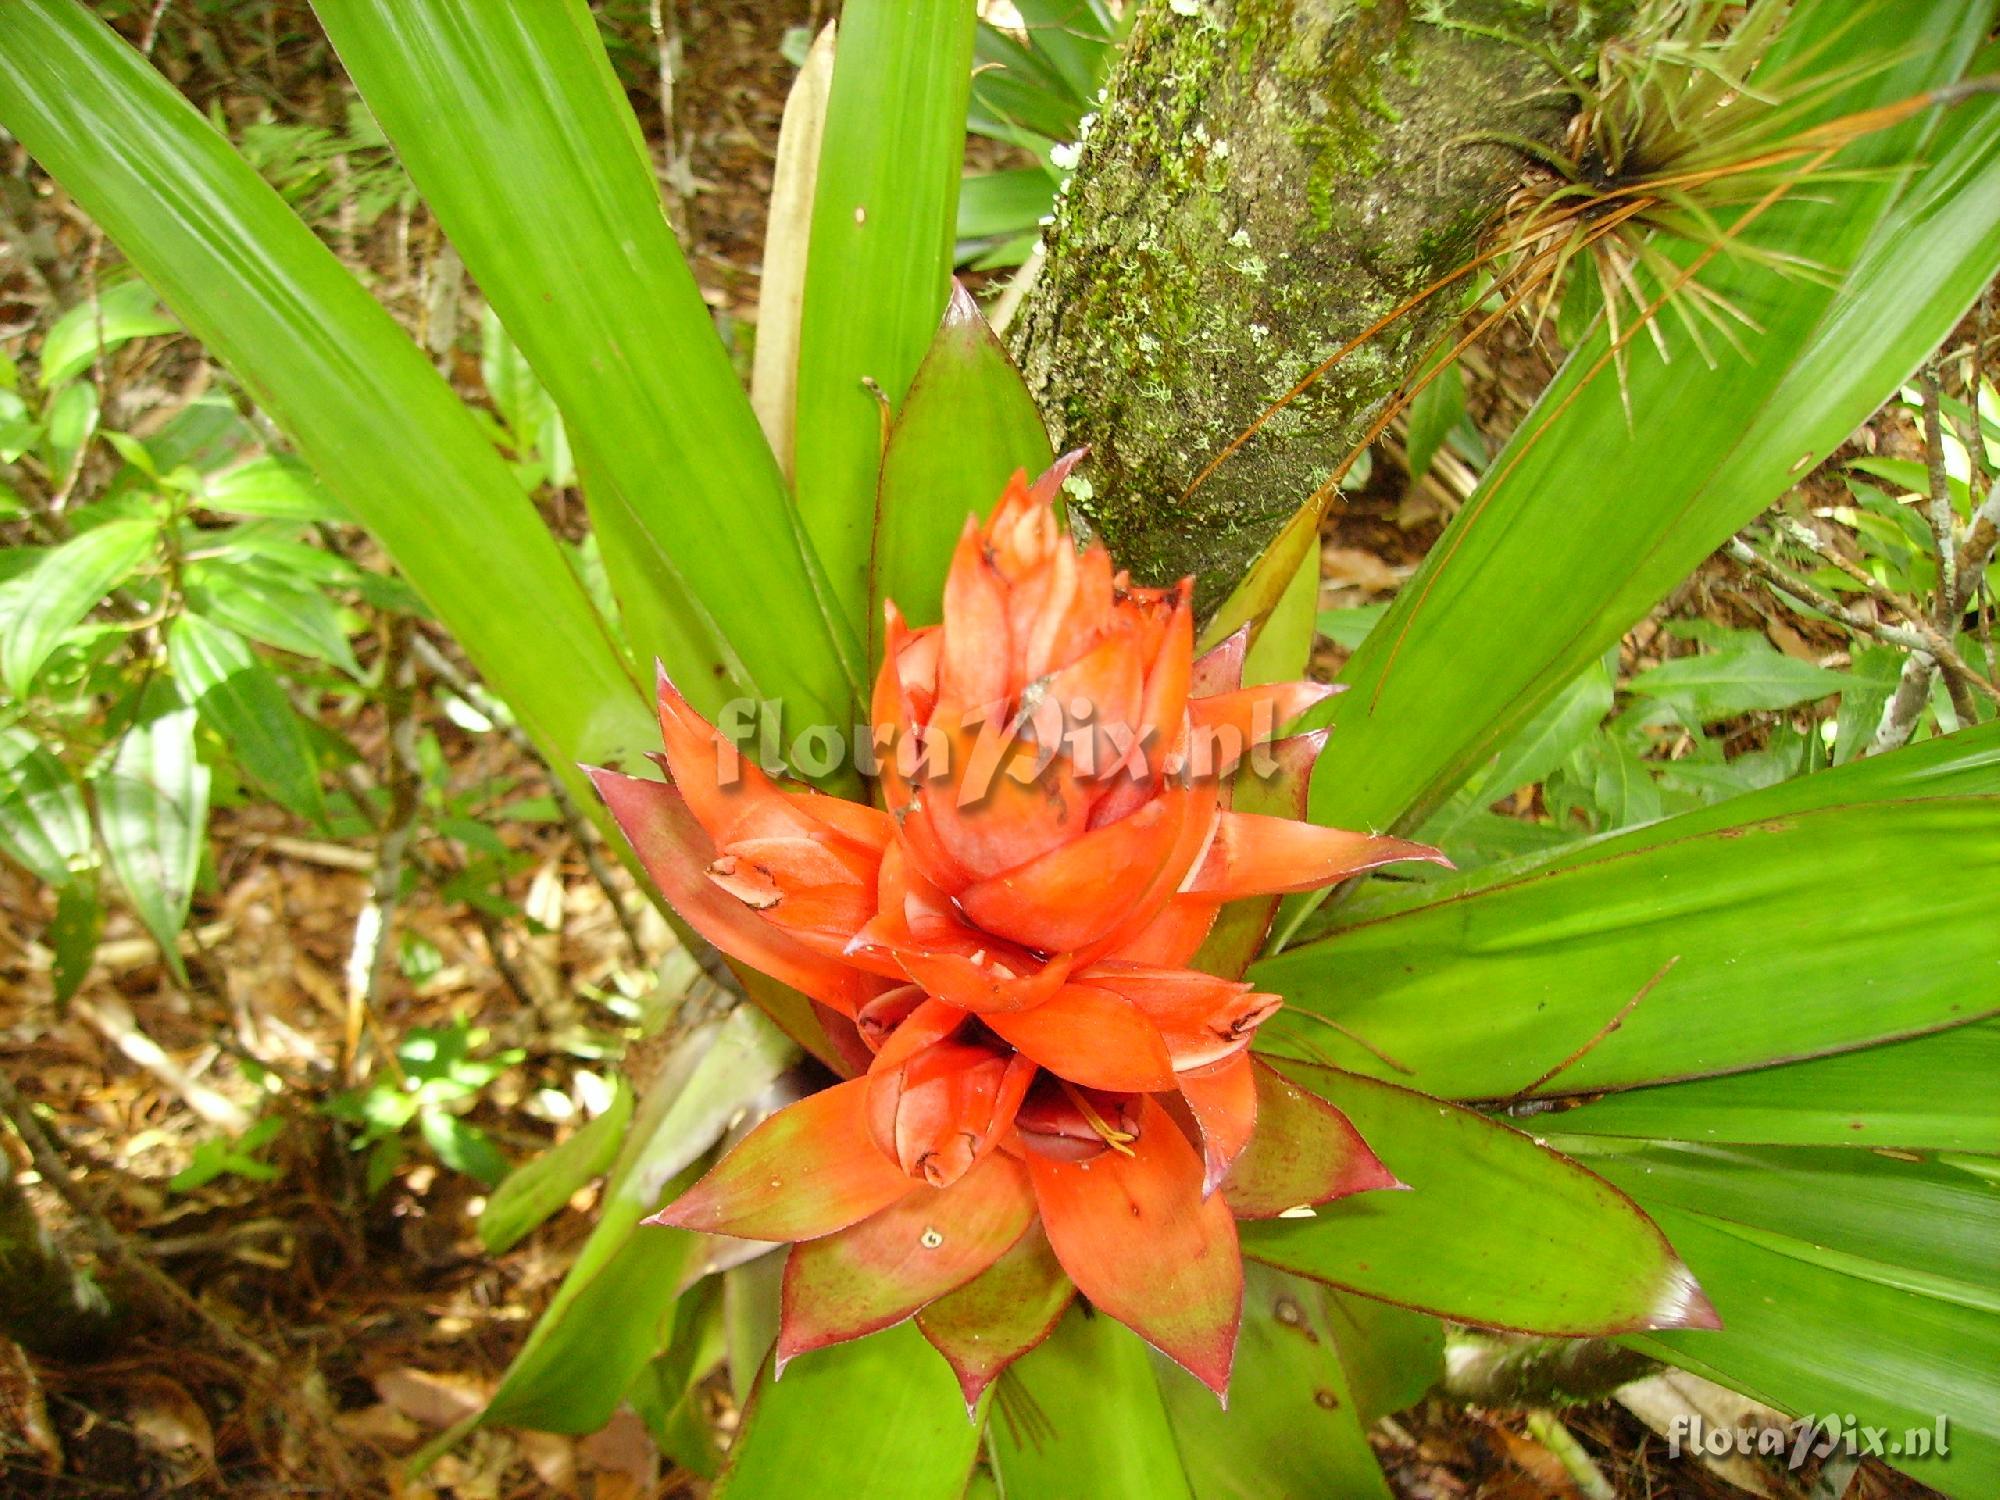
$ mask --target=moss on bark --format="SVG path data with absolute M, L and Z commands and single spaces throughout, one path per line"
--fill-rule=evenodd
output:
M 1090 493 L 1076 507 L 1141 581 L 1158 584 L 1194 572 L 1203 609 L 1212 609 L 1293 511 L 1326 478 L 1435 335 L 1448 298 L 1367 344 L 1273 421 L 1190 498 L 1180 492 L 1207 460 L 1343 341 L 1469 255 L 1520 165 L 1513 151 L 1475 138 L 1498 130 L 1552 143 L 1569 104 L 1538 48 L 1580 61 L 1592 51 L 1606 9 L 1516 0 L 1143 0 L 1128 51 L 1084 140 L 1078 168 L 1048 236 L 1048 260 L 1015 325 L 1014 349 L 1059 446 L 1091 445 Z

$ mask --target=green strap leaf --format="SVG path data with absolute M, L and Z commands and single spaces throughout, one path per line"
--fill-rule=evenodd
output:
M 802 1493 L 880 1497 L 884 1500 L 957 1500 L 963 1493 L 977 1453 L 979 1428 L 966 1411 L 951 1371 L 907 1321 L 867 1337 L 800 1356 L 776 1379 L 769 1361 L 759 1375 L 727 1468 L 715 1492 L 719 1500 L 787 1500 Z
M 1991 1376 L 2000 1366 L 2000 1318 L 1824 1268 L 1757 1242 L 1703 1216 L 1663 1206 L 1657 1218 L 1698 1269 L 1725 1321 L 1724 1333 L 1652 1334 L 1630 1340 L 1642 1350 L 1798 1415 L 1854 1417 L 1858 1426 L 1880 1427 L 1900 1442 L 1912 1431 L 1942 1435 L 1950 1455 L 1941 1461 L 1905 1453 L 1885 1459 L 1958 1500 L 1986 1500 L 2000 1489 L 2000 1400 Z
M 118 245 L 197 337 L 239 377 L 345 506 L 380 539 L 404 575 L 454 634 L 584 806 L 596 807 L 573 762 L 636 758 L 658 742 L 647 704 L 539 517 L 469 413 L 391 318 L 175 90 L 105 26 L 72 0 L 20 0 L 0 7 L 0 118 Z
M 847 0 L 841 11 L 831 92 L 818 170 L 800 335 L 794 472 L 799 511 L 826 570 L 835 604 L 858 638 L 866 638 L 872 527 L 883 440 L 883 401 L 898 405 L 931 343 L 947 294 L 970 88 L 975 8 L 961 0 Z
M 306 732 L 277 679 L 240 636 L 197 615 L 184 614 L 176 618 L 167 631 L 168 656 L 173 672 L 200 715 L 254 780 L 286 806 L 319 822 L 325 814 L 316 760 Z
M 95 778 L 98 821 L 110 864 L 143 924 L 159 943 L 169 967 L 183 985 L 188 981 L 176 943 L 189 911 L 204 840 L 211 773 L 197 758 L 195 742 L 196 713 L 162 684 L 151 693 L 142 717 L 121 736 L 110 762 Z
M 846 723 L 859 671 L 852 639 L 825 617 L 782 480 L 667 221 L 639 130 L 582 0 L 497 7 L 474 0 L 321 0 L 315 7 L 351 76 L 502 321 L 561 410 L 587 481 L 586 495 L 631 644 L 642 663 L 660 656 L 694 703 L 708 713 L 742 692 L 780 700 L 803 722 Z
M 1942 1416 L 1951 1454 L 1941 1462 L 1910 1463 L 1895 1455 L 1883 1455 L 1951 1495 L 1987 1496 L 2000 1486 L 2000 1220 L 2000 1188 L 1990 1176 L 1934 1162 L 1894 1159 L 1866 1151 L 1815 1149 L 1755 1150 L 1577 1141 L 1593 1165 L 1654 1210 L 1701 1277 L 1725 1324 L 1720 1334 L 1653 1334 L 1634 1342 L 1669 1359 L 1796 1412 L 1852 1414 L 1860 1424 L 1933 1431 Z
M 1910 1040 L 1716 1078 L 1615 1092 L 1548 1118 L 1547 1124 L 1565 1133 L 1713 1143 L 1849 1146 L 1910 1150 L 1945 1150 L 2000 1155 L 2000 1112 L 1993 1104 L 1995 1081 L 2000 1079 L 2000 1022 L 1985 1021 Z
M 2000 957 L 2000 928 L 1990 920 L 1990 888 L 2000 876 L 2000 794 L 1830 804 L 1717 829 L 1682 832 L 1679 818 L 1657 825 L 1647 843 L 1602 843 L 1567 861 L 1449 889 L 1422 904 L 1374 916 L 1252 967 L 1253 984 L 1287 997 L 1289 1010 L 1328 1017 L 1320 1026 L 1297 1014 L 1265 1031 L 1271 1046 L 1464 1100 L 1581 1092 L 1725 1073 L 1960 1025 L 2000 1006 L 1992 982 Z M 1954 872 L 1944 883 L 1883 879 L 1884 872 L 1936 867 Z M 1867 890 L 1864 902 L 1827 902 L 1827 890 Z
M 1618 1189 L 1536 1141 L 1475 1113 L 1411 1091 L 1330 1069 L 1286 1063 L 1283 1071 L 1343 1111 L 1409 1192 L 1375 1191 L 1323 1205 L 1310 1217 L 1240 1224 L 1245 1256 L 1373 1298 L 1484 1326 L 1556 1334 L 1628 1331 L 1687 1316 L 1698 1295 L 1687 1269 L 1652 1221 Z
M 1201 1500 L 1261 1500 L 1272 1495 L 1337 1495 L 1346 1500 L 1390 1500 L 1391 1492 L 1366 1438 L 1367 1423 L 1344 1363 L 1345 1354 L 1319 1285 L 1263 1266 L 1246 1265 L 1244 1316 L 1226 1410 L 1193 1378 L 1161 1358 L 1154 1363 L 1192 1493 Z
M 490 1254 L 502 1255 L 561 1209 L 574 1193 L 609 1169 L 620 1148 L 633 1112 L 633 1095 L 629 1084 L 620 1076 L 611 1106 L 562 1142 L 510 1173 L 488 1200 L 477 1222 L 481 1242 Z
M 1840 158 L 1840 167 L 1925 162 L 1920 170 L 1819 180 L 1748 228 L 1747 241 L 1804 255 L 1844 276 L 1837 291 L 1812 277 L 1780 275 L 1750 257 L 1717 256 L 1700 274 L 1704 288 L 1757 316 L 1747 357 L 1722 349 L 1710 367 L 1670 317 L 1658 323 L 1670 363 L 1642 336 L 1628 345 L 1628 409 L 1612 370 L 1582 385 L 1608 343 L 1601 330 L 1577 351 L 1342 676 L 1353 688 L 1317 716 L 1337 726 L 1315 781 L 1314 819 L 1342 826 L 1416 828 L 1459 782 L 1698 563 L 1842 441 L 1948 333 L 2000 262 L 2000 101 L 1980 98 L 1953 109 L 1933 132 L 1934 115 L 1869 138 Z M 1990 20 L 1984 0 L 1953 0 L 1920 8 L 1799 6 L 1786 45 L 1826 44 L 1815 66 L 1831 70 L 1865 59 L 1894 58 L 1839 92 L 1839 112 L 1887 104 L 1960 76 Z
M 755 1009 L 745 1006 L 689 1037 L 668 1061 L 636 1113 L 590 1238 L 478 1421 L 569 1433 L 593 1432 L 607 1421 L 639 1372 L 662 1349 L 671 1322 L 681 1276 L 698 1237 L 680 1230 L 640 1224 L 692 1175 L 693 1165 L 734 1117 L 795 1058 L 793 1047 Z
M 1780 1238 L 1797 1242 L 1779 1248 L 1813 1263 L 1990 1314 L 2000 1314 L 2000 1183 L 1951 1165 L 1862 1151 L 1809 1147 L 1734 1147 L 1561 1138 L 1564 1147 L 1649 1205 L 1678 1207 L 1730 1226 L 1761 1243 Z
M 25 695 L 42 666 L 63 640 L 111 590 L 149 556 L 160 531 L 156 523 L 146 518 L 106 522 L 43 554 L 29 572 L 8 582 L 0 594 L 0 612 L 8 623 L 0 643 L 0 679 L 16 697 Z
M 1194 1495 L 1175 1441 L 1175 1430 L 1146 1344 L 1123 1326 L 1078 1304 L 1041 1346 L 1008 1368 L 996 1384 L 988 1422 L 989 1455 L 1004 1495 L 1142 1495 L 1167 1500 Z M 1214 1394 L 1197 1386 L 1198 1396 L 1215 1406 Z
M 1037 476 L 1053 457 L 1039 414 L 1021 379 L 969 293 L 955 283 L 943 319 L 890 432 L 884 453 L 876 509 L 868 612 L 871 667 L 880 655 L 884 601 L 893 601 L 912 626 L 932 625 L 941 619 L 943 585 L 951 557 L 968 516 L 986 517 L 1016 468 Z

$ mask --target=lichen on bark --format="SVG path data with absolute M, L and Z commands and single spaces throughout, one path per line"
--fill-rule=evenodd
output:
M 1143 0 L 1127 52 L 1083 141 L 1079 164 L 1046 239 L 1047 260 L 1014 325 L 1013 347 L 1060 448 L 1090 444 L 1089 491 L 1075 507 L 1141 581 L 1159 584 L 1193 572 L 1202 609 L 1212 609 L 1298 506 L 1327 478 L 1382 403 L 1410 373 L 1455 300 L 1444 298 L 1365 345 L 1279 415 L 1191 497 L 1181 492 L 1209 458 L 1346 339 L 1470 254 L 1521 164 L 1517 152 L 1491 139 L 1498 131 L 1553 143 L 1569 108 L 1548 54 L 1579 64 L 1591 51 L 1606 9 L 1518 0 Z

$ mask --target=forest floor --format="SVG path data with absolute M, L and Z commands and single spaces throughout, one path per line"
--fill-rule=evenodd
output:
M 479 863 L 442 833 L 426 833 L 428 863 L 393 908 L 396 960 L 360 1009 L 347 977 L 376 867 L 371 839 L 327 838 L 265 805 L 221 807 L 185 950 L 192 982 L 177 984 L 138 923 L 114 912 L 89 981 L 60 1013 L 53 1005 L 44 933 L 53 904 L 22 871 L 0 865 L 0 1065 L 66 1161 L 69 1183 L 35 1171 L 10 1132 L 3 1147 L 57 1236 L 117 1281 L 121 1257 L 153 1268 L 193 1299 L 145 1318 L 94 1357 L 30 1358 L 0 1337 L 0 1494 L 25 1496 L 338 1494 L 651 1496 L 705 1493 L 701 1480 L 663 1469 L 645 1430 L 629 1412 L 589 1438 L 483 1431 L 410 1480 L 406 1457 L 489 1395 L 590 1229 L 592 1188 L 505 1254 L 489 1254 L 476 1230 L 486 1188 L 415 1144 L 373 1185 L 352 1124 L 324 1107 L 395 1070 L 386 1053 L 412 1037 L 461 1036 L 475 1058 L 511 1059 L 452 1106 L 519 1160 L 570 1134 L 629 1046 L 703 981 L 622 871 L 605 881 L 561 819 L 495 821 L 504 853 Z M 824 0 L 685 0 L 668 150 L 657 47 L 642 3 L 606 6 L 627 49 L 618 55 L 707 300 L 740 359 L 755 321 L 765 193 L 790 68 L 779 46 Z M 261 122 L 342 130 L 350 96 L 303 4 L 223 7 L 98 6 L 135 36 L 156 15 L 155 61 L 234 132 Z M 1374 1440 L 1396 1487 L 1412 1500 L 1523 1500 L 1588 1492 L 1523 1412 L 1472 1411 L 1433 1401 L 1380 1425 Z M 1389 444 L 1326 528 L 1327 608 L 1381 602 L 1410 574 L 1463 495 L 1449 461 L 1412 487 Z M 41 191 L 17 147 L 3 145 L 12 252 L 0 264 L 0 334 L 16 352 L 32 347 L 52 312 L 50 273 L 82 276 L 111 253 L 60 194 Z M 1623 1405 L 1565 1410 L 1560 1422 L 1618 1497 L 1813 1496 L 1813 1472 L 1726 1475 L 1683 1458 Z M 435 316 L 438 239 L 426 220 L 392 212 L 357 228 L 334 191 L 316 226 L 412 326 Z M 445 712 L 446 690 L 425 676 L 419 712 L 469 810 L 546 796 L 546 777 L 514 741 Z M 1625 642 L 1628 667 L 1656 654 L 1661 620 L 1677 616 L 1766 631 L 1779 649 L 1817 655 L 1840 646 L 1750 600 L 1720 574 L 1699 577 Z M 1484 430 L 1503 431 L 1548 373 L 1533 349 L 1499 341 L 1471 364 L 1470 412 Z M 325 705 L 365 764 L 387 762 L 393 725 L 377 702 Z M 211 1172 L 222 1142 L 253 1120 L 278 1122 L 252 1161 Z M 441 358 L 467 394 L 483 400 L 469 318 Z M 1911 1483 L 1871 1467 L 1848 1495 L 1920 1495 Z M 172 400 L 165 375 L 127 398 Z M 355 643 L 366 665 L 384 645 L 363 628 Z M 1905 440 L 1885 416 L 1882 443 Z

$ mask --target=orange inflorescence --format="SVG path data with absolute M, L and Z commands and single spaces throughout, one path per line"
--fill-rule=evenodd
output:
M 1249 1055 L 1252 1033 L 1281 1003 L 1240 981 L 1191 967 L 1226 902 L 1314 888 L 1396 860 L 1439 857 L 1421 845 L 1231 809 L 1231 786 L 1254 765 L 1299 787 L 1323 736 L 1278 733 L 1329 690 L 1307 682 L 1242 687 L 1243 637 L 1196 659 L 1189 587 L 1135 587 L 1099 545 L 1076 549 L 1052 506 L 1066 464 L 1030 485 L 1017 474 L 984 527 L 969 519 L 946 580 L 942 624 L 910 629 L 892 606 L 872 707 L 882 809 L 777 784 L 734 752 L 664 679 L 659 697 L 670 784 L 598 772 L 598 786 L 669 901 L 724 953 L 811 996 L 855 1076 L 768 1119 L 658 1219 L 688 1228 L 796 1243 L 786 1270 L 780 1360 L 914 1315 L 957 1370 L 968 1399 L 1047 1332 L 1076 1289 L 1221 1391 L 1233 1357 L 1243 1287 L 1234 1222 L 1394 1182 L 1340 1115 Z

